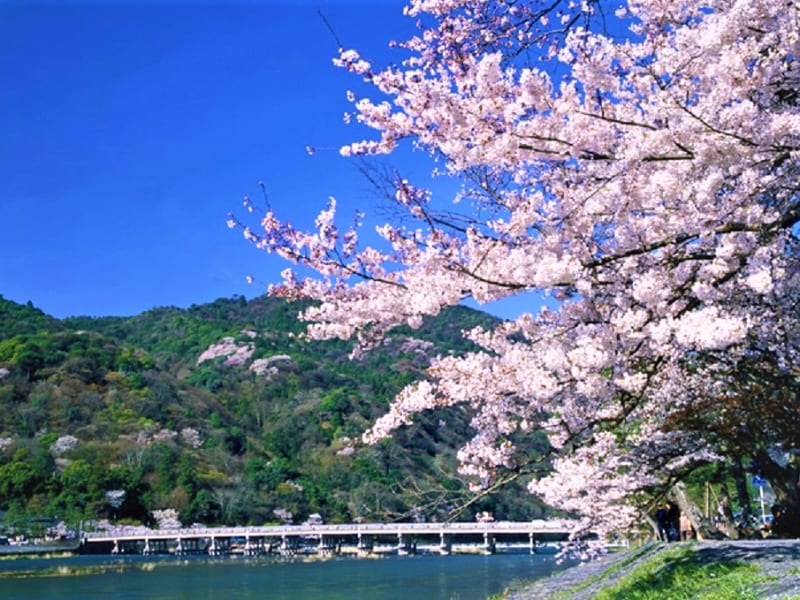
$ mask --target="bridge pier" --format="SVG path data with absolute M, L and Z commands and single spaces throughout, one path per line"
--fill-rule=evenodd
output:
M 336 537 L 321 535 L 317 549 L 317 553 L 324 556 L 334 554 L 338 554 L 340 551 L 340 546 L 337 542 Z
M 405 538 L 401 532 L 398 532 L 397 551 L 397 555 L 404 556 L 416 553 L 416 543 Z
M 293 556 L 296 554 L 299 547 L 299 538 L 294 536 L 288 536 L 284 534 L 281 537 L 280 554 L 286 556 Z
M 214 556 L 218 556 L 222 555 L 229 554 L 230 546 L 230 541 L 226 539 L 222 538 L 218 539 L 213 535 L 210 539 L 210 543 L 208 547 L 208 554 Z
M 495 537 L 491 535 L 487 532 L 484 532 L 483 537 L 483 549 L 485 554 L 496 554 L 496 542 Z
M 175 552 L 176 555 L 181 556 L 193 554 L 199 554 L 205 552 L 205 547 L 198 538 L 186 538 L 178 537 L 176 541 Z
M 374 540 L 373 536 L 367 535 L 363 535 L 359 532 L 357 536 L 357 554 L 368 554 L 372 553 L 374 545 Z
M 529 534 L 529 546 L 530 554 L 536 554 L 537 550 L 536 549 L 536 542 L 535 535 L 532 531 Z
M 243 551 L 246 556 L 252 556 L 261 555 L 266 553 L 265 546 L 265 541 L 263 537 L 250 538 L 252 537 L 246 535 L 245 544 Z
M 139 554 L 139 543 L 135 540 L 122 540 L 114 539 L 114 543 L 111 552 L 113 554 Z
M 142 555 L 161 554 L 168 554 L 168 542 L 164 539 L 153 539 L 145 538 L 145 542 L 142 551 Z
M 439 554 L 444 555 L 449 555 L 452 551 L 452 541 L 451 536 L 444 533 L 445 532 L 440 532 Z

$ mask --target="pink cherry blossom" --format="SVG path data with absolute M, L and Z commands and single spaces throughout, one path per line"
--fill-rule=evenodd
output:
M 407 386 L 363 438 L 370 444 L 413 420 L 421 411 L 459 404 L 468 407 L 476 434 L 460 452 L 461 469 L 481 487 L 508 476 L 549 471 L 531 482 L 530 489 L 553 505 L 581 516 L 575 533 L 620 531 L 640 520 L 647 495 L 664 489 L 700 464 L 719 459 L 734 440 L 721 440 L 723 432 L 690 427 L 690 416 L 733 402 L 748 360 L 768 368 L 776 381 L 797 381 L 800 281 L 798 253 L 800 126 L 800 16 L 796 4 L 763 0 L 696 1 L 556 2 L 498 0 L 411 0 L 405 12 L 419 23 L 416 37 L 400 43 L 404 58 L 386 69 L 366 61 L 355 50 L 342 50 L 334 62 L 375 87 L 374 98 L 351 95 L 353 121 L 376 131 L 373 137 L 348 143 L 340 150 L 344 157 L 391 153 L 403 139 L 437 160 L 437 170 L 464 182 L 451 210 L 430 191 L 399 177 L 395 183 L 395 201 L 404 218 L 376 226 L 381 243 L 361 246 L 357 225 L 343 232 L 335 226 L 335 200 L 319 214 L 314 231 L 301 232 L 268 210 L 259 228 L 230 219 L 253 244 L 292 263 L 271 293 L 319 301 L 303 313 L 310 338 L 356 338 L 356 353 L 371 347 L 396 325 L 418 326 L 423 318 L 470 297 L 482 304 L 536 290 L 560 301 L 556 308 L 532 310 L 491 330 L 464 332 L 480 349 L 463 355 L 433 358 L 426 379 Z M 534 429 L 545 433 L 551 448 L 540 457 L 526 454 L 524 442 Z M 762 443 L 785 450 L 796 441 L 773 432 Z

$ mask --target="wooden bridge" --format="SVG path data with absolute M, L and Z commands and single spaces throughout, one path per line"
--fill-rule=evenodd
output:
M 401 555 L 422 552 L 445 554 L 460 552 L 492 554 L 499 550 L 524 548 L 534 553 L 541 544 L 566 540 L 570 528 L 567 522 L 537 520 L 528 522 L 402 523 L 373 523 L 329 524 L 251 527 L 191 528 L 156 530 L 137 528 L 119 528 L 113 531 L 87 532 L 82 533 L 81 551 L 86 553 L 139 554 L 199 554 L 222 555 L 230 554 L 259 555 L 271 554 L 290 555 L 305 553 L 332 554 L 359 554 L 396 553 Z

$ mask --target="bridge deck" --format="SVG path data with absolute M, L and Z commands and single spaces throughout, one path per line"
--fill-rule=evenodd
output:
M 193 539 L 262 537 L 277 538 L 295 537 L 302 538 L 326 536 L 344 537 L 355 536 L 402 536 L 445 535 L 449 536 L 470 535 L 486 535 L 497 536 L 541 534 L 568 535 L 570 528 L 565 522 L 555 521 L 499 522 L 431 523 L 366 523 L 245 527 L 187 528 L 163 530 L 142 530 L 138 528 L 132 531 L 122 528 L 116 531 L 84 532 L 83 537 L 84 543 L 91 543 L 112 541 Z

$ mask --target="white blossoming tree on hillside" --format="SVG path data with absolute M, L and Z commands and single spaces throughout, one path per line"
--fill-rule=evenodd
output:
M 385 244 L 364 248 L 355 229 L 339 230 L 334 222 L 335 200 L 319 215 L 314 232 L 298 231 L 268 209 L 258 226 L 230 219 L 256 246 L 319 274 L 303 280 L 290 268 L 273 293 L 319 300 L 304 313 L 311 338 L 355 338 L 363 349 L 397 325 L 419 325 L 421 318 L 470 298 L 482 303 L 533 291 L 559 299 L 558 308 L 533 310 L 492 330 L 466 333 L 482 350 L 434 360 L 427 379 L 408 386 L 364 438 L 378 440 L 426 409 L 461 404 L 473 409 L 475 436 L 460 452 L 461 469 L 483 486 L 547 466 L 549 473 L 532 481 L 531 492 L 584 518 L 576 531 L 616 532 L 640 519 L 646 495 L 666 489 L 704 462 L 733 455 L 755 459 L 783 502 L 795 510 L 800 506 L 796 463 L 798 403 L 798 182 L 800 150 L 800 21 L 797 3 L 784 0 L 631 0 L 627 2 L 535 0 L 412 0 L 405 12 L 418 20 L 418 35 L 402 44 L 405 60 L 383 70 L 344 48 L 335 62 L 375 86 L 377 100 L 353 96 L 355 120 L 377 131 L 377 137 L 343 147 L 344 155 L 388 154 L 405 142 L 430 155 L 447 174 L 464 182 L 456 203 L 446 209 L 429 191 L 399 177 L 394 183 L 395 201 L 416 223 L 393 221 L 377 228 Z M 531 456 L 514 441 L 544 431 L 550 444 L 549 454 Z

